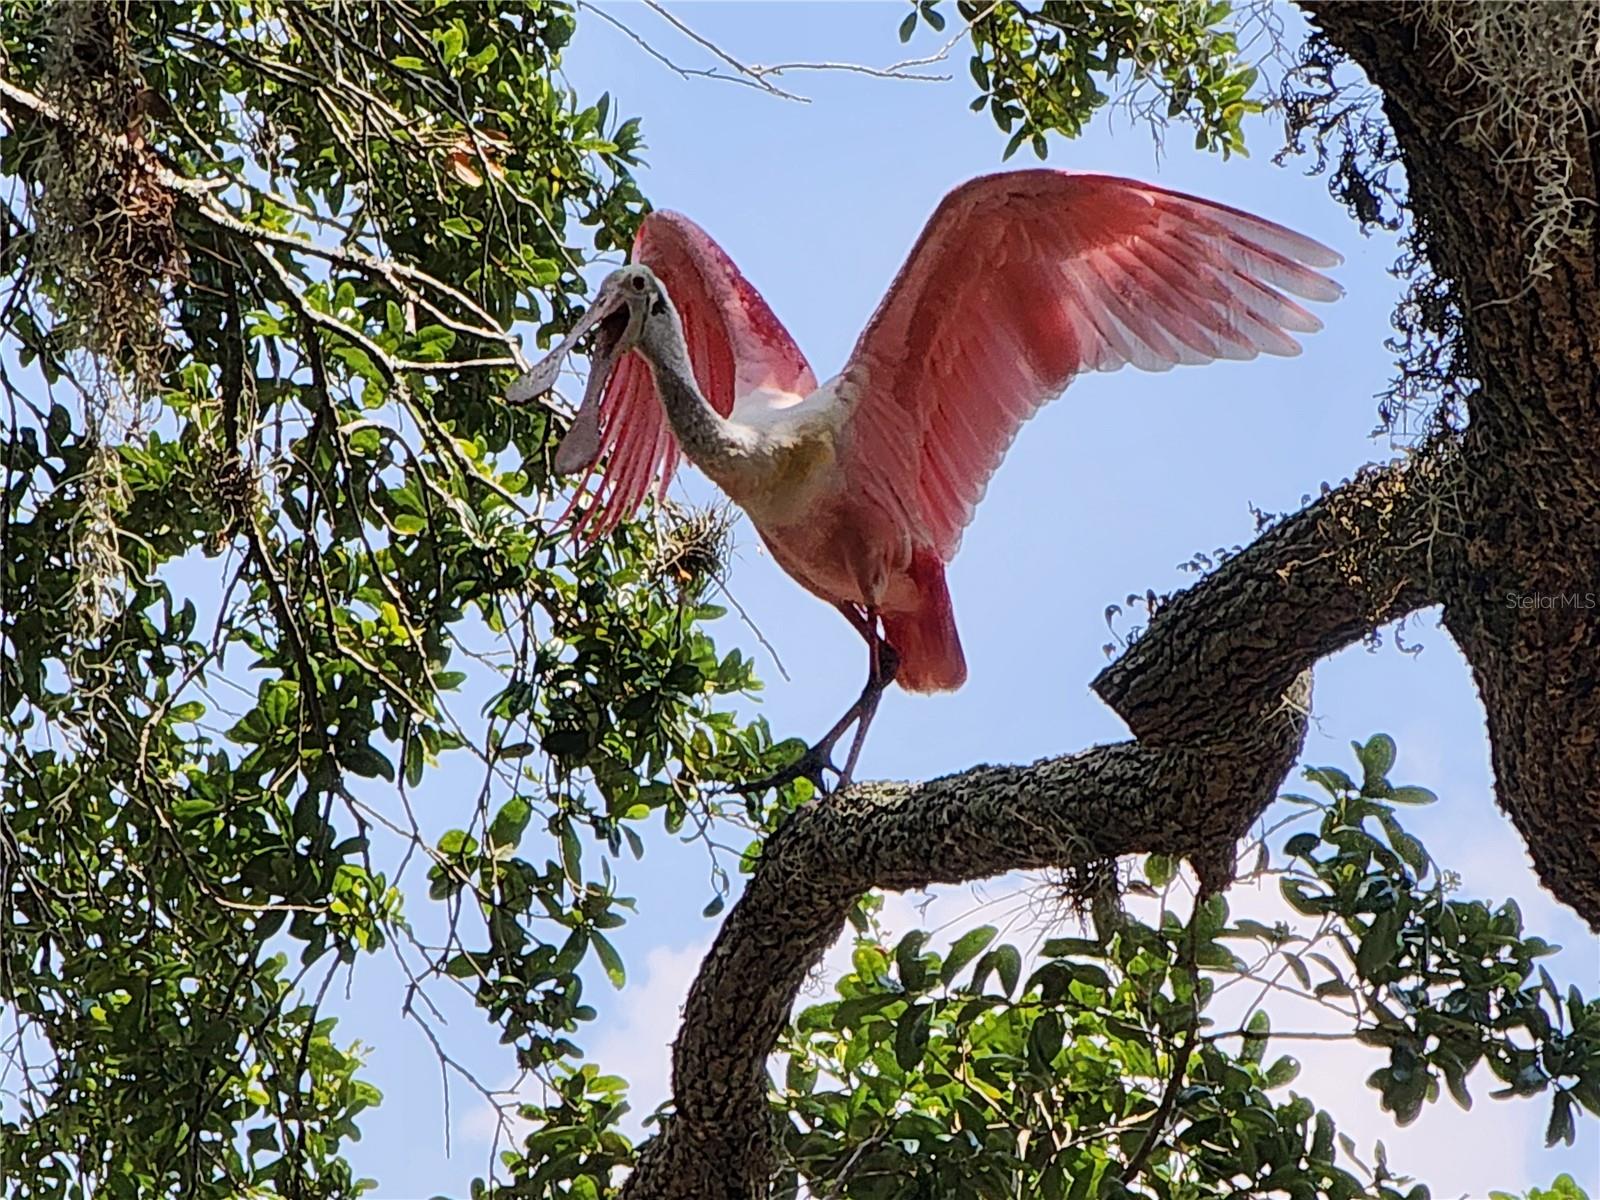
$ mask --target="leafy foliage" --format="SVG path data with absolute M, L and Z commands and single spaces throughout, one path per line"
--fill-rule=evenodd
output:
M 1100 108 L 1119 92 L 1132 110 L 1152 119 L 1152 127 L 1177 119 L 1195 128 L 1195 148 L 1229 154 L 1244 153 L 1243 120 L 1263 107 L 1252 94 L 1258 71 L 1241 59 L 1230 3 L 1175 0 L 1149 3 L 1138 0 L 1045 0 L 1036 4 L 959 0 L 955 11 L 971 33 L 970 73 L 980 95 L 971 103 L 974 113 L 987 109 L 1008 140 L 1004 154 L 1007 159 L 1026 143 L 1040 160 L 1047 157 L 1049 132 L 1076 137 Z M 936 1 L 922 0 L 900 24 L 901 41 L 909 40 L 920 21 L 942 33 L 947 23 Z
M 756 686 L 746 660 L 720 655 L 700 628 L 707 575 L 657 570 L 654 539 L 630 530 L 578 560 L 549 502 L 553 410 L 507 408 L 498 398 L 515 360 L 503 329 L 521 319 L 546 336 L 573 317 L 592 255 L 627 243 L 644 206 L 628 172 L 639 144 L 637 122 L 571 95 L 555 74 L 574 19 L 561 4 L 296 5 L 192 2 L 164 6 L 8 4 L 1 27 L 8 94 L 2 161 L 14 200 L 6 214 L 0 721 L 0 989 L 16 1091 L 0 1110 L 0 1173 L 15 1196 L 350 1196 L 372 1185 L 352 1178 L 340 1154 L 378 1093 L 359 1078 L 361 1056 L 319 1011 L 335 968 L 379 949 L 396 954 L 419 987 L 464 986 L 550 1093 L 535 1122 L 553 1127 L 613 1095 L 613 1085 L 573 1068 L 586 962 L 621 986 L 625 969 L 607 937 L 629 911 L 612 862 L 642 852 L 641 828 L 709 819 L 695 779 L 761 765 L 770 739 L 721 710 L 718 698 Z M 422 899 L 401 889 L 425 865 L 444 943 L 423 942 L 408 918 Z M 463 692 L 492 696 L 482 714 L 456 712 Z
M 1285 796 L 1295 811 L 1280 826 L 1315 823 L 1282 846 L 1287 864 L 1271 872 L 1303 922 L 1291 926 L 1235 917 L 1223 896 L 1209 896 L 1180 913 L 1184 884 L 1166 859 L 1150 858 L 1130 912 L 1096 912 L 1091 937 L 1049 937 L 1033 954 L 984 925 L 958 935 L 941 956 L 921 929 L 888 946 L 869 910 L 836 999 L 803 1010 L 783 1046 L 788 1066 L 772 1093 L 787 1130 L 788 1195 L 804 1180 L 812 1192 L 872 1200 L 918 1197 L 1213 1197 L 1281 1193 L 1299 1200 L 1425 1200 L 1428 1189 L 1393 1172 L 1380 1142 L 1370 1164 L 1314 1100 L 1291 1089 L 1301 1069 L 1278 1033 L 1260 997 L 1239 1017 L 1218 1020 L 1219 992 L 1245 982 L 1320 1003 L 1340 1027 L 1323 1033 L 1389 1049 L 1390 1062 L 1368 1081 L 1402 1126 L 1446 1088 L 1458 1104 L 1471 1106 L 1466 1077 L 1480 1062 L 1505 1083 L 1496 1098 L 1553 1091 L 1550 1140 L 1571 1139 L 1575 1106 L 1592 1108 L 1600 1071 L 1600 1002 L 1562 994 L 1534 961 L 1554 948 L 1522 933 L 1516 908 L 1448 898 L 1458 881 L 1438 870 L 1397 816 L 1401 806 L 1432 801 L 1426 788 L 1389 783 L 1395 743 L 1380 734 L 1357 748 L 1361 782 L 1331 766 L 1306 772 L 1324 797 Z
M 1393 742 L 1381 734 L 1359 748 L 1364 774 L 1359 784 L 1332 767 L 1308 773 L 1330 799 L 1311 803 L 1322 811 L 1319 830 L 1295 835 L 1284 848 L 1299 861 L 1280 877 L 1284 896 L 1298 913 L 1318 917 L 1339 948 L 1347 967 L 1313 972 L 1302 962 L 1295 975 L 1320 998 L 1341 998 L 1358 1022 L 1357 1039 L 1389 1050 L 1391 1062 L 1368 1079 L 1401 1125 L 1408 1124 L 1444 1085 L 1463 1108 L 1472 1104 L 1465 1077 L 1481 1060 L 1504 1085 L 1495 1097 L 1554 1093 L 1546 1142 L 1573 1141 L 1575 1109 L 1581 1106 L 1600 1116 L 1600 1001 L 1585 1001 L 1574 986 L 1564 994 L 1537 960 L 1559 949 L 1536 937 L 1524 937 L 1520 910 L 1513 899 L 1492 910 L 1482 902 L 1448 898 L 1457 880 L 1434 867 L 1420 843 L 1400 826 L 1395 806 L 1433 801 L 1426 788 L 1389 786 L 1386 775 L 1394 756 Z
M 1561 1174 L 1548 1189 L 1534 1188 L 1530 1189 L 1522 1200 L 1590 1200 L 1587 1193 L 1569 1174 Z M 1500 1191 L 1490 1191 L 1490 1200 L 1519 1200 L 1514 1195 Z

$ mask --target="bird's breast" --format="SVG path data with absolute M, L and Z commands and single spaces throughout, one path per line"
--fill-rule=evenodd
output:
M 839 488 L 836 432 L 829 423 L 819 422 L 762 438 L 746 461 L 733 470 L 731 479 L 717 481 L 748 514 L 758 527 L 790 524 L 802 520 L 821 505 Z

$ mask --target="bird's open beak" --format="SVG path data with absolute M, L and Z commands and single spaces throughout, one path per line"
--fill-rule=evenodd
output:
M 568 431 L 557 449 L 554 465 L 557 472 L 566 475 L 587 470 L 598 459 L 601 449 L 600 409 L 606 385 L 625 348 L 622 344 L 632 318 L 622 290 L 603 287 L 588 311 L 554 349 L 511 385 L 505 396 L 510 403 L 524 403 L 551 390 L 562 365 L 584 335 L 594 333 L 589 351 L 590 372 L 582 403 Z

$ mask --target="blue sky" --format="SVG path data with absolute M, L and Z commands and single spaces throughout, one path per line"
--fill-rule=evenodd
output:
M 1252 505 L 1280 512 L 1393 449 L 1371 433 L 1391 360 L 1382 347 L 1396 290 L 1389 239 L 1363 239 L 1319 181 L 1270 164 L 1277 131 L 1265 121 L 1249 129 L 1255 158 L 1226 162 L 1196 153 L 1180 129 L 1159 159 L 1148 132 L 1118 114 L 1101 118 L 1081 141 L 1052 143 L 1051 164 L 1138 176 L 1245 208 L 1299 229 L 1341 250 L 1344 300 L 1318 309 L 1328 324 L 1299 358 L 1084 378 L 1026 428 L 991 487 L 949 576 L 971 675 L 962 692 L 933 698 L 888 694 L 857 774 L 923 778 L 987 761 L 1029 760 L 1127 736 L 1118 719 L 1087 690 L 1105 660 L 1105 608 L 1132 593 L 1173 591 L 1190 581 L 1178 563 L 1253 538 Z M 614 111 L 642 116 L 649 163 L 641 182 L 654 204 L 684 210 L 717 238 L 772 305 L 824 379 L 838 368 L 936 201 L 960 181 L 999 168 L 1004 139 L 985 116 L 967 111 L 973 91 L 959 47 L 947 66 L 951 84 L 888 81 L 834 72 L 785 78 L 813 102 L 798 104 L 725 82 L 679 78 L 594 14 L 582 12 L 566 75 L 585 98 L 609 89 Z M 1319 666 L 1306 762 L 1349 765 L 1349 741 L 1387 730 L 1401 746 L 1395 778 L 1434 787 L 1442 803 L 1406 814 L 1437 859 L 1463 873 L 1466 895 L 1519 898 L 1531 930 L 1567 946 L 1551 970 L 1591 991 L 1600 975 L 1595 940 L 1536 886 L 1518 837 L 1493 806 L 1482 712 L 1465 665 L 1430 613 L 1405 631 L 1421 655 L 1353 649 Z M 1329 1105 L 1362 1144 L 1384 1137 L 1394 1164 L 1435 1185 L 1436 1198 L 1546 1183 L 1563 1169 L 1600 1193 L 1600 1130 L 1584 1123 L 1575 1149 L 1541 1150 L 1547 1103 L 1480 1103 L 1466 1115 L 1445 1100 L 1407 1131 L 1393 1128 L 1361 1081 L 1377 1063 L 1346 1047 L 1296 1053 L 1308 1065 L 1296 1088 Z M 387 1093 L 353 1158 L 387 1198 L 463 1194 L 490 1154 L 482 1102 L 458 1083 L 452 1087 L 452 1154 L 447 1159 L 439 1067 L 421 1034 L 401 1018 L 395 972 L 382 960 L 363 964 L 340 1030 L 372 1046 L 370 1075 Z M 710 892 L 703 850 L 656 837 L 643 863 L 625 866 L 623 891 L 638 897 L 640 914 L 618 937 L 633 979 L 622 995 L 599 983 L 588 993 L 602 1019 L 580 1039 L 608 1070 L 636 1080 L 639 1111 L 659 1102 L 676 1007 L 715 924 L 699 915 Z M 768 686 L 760 706 L 778 737 L 818 735 L 856 694 L 864 669 L 862 645 L 841 619 L 782 575 L 743 525 L 730 588 L 789 668 L 786 683 L 748 629 L 730 619 L 718 636 L 759 656 Z M 895 61 L 900 4 L 682 4 L 673 10 L 740 60 Z M 452 1049 L 491 1085 L 511 1079 L 511 1060 L 467 1004 L 446 1004 Z M 606 9 L 686 66 L 711 61 L 642 5 Z M 929 923 L 959 918 L 1009 884 L 938 896 Z M 711 488 L 689 472 L 680 487 L 692 501 L 710 498 Z M 891 924 L 919 920 L 908 901 L 890 906 Z M 1235 903 L 1270 910 L 1271 900 L 1243 895 Z M 923 37 L 910 50 L 931 53 L 941 40 Z M 1291 41 L 1301 26 L 1285 8 Z

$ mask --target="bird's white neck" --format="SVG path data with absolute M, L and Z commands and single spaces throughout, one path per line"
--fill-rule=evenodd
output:
M 690 362 L 680 318 L 669 303 L 664 312 L 652 313 L 641 331 L 638 348 L 652 370 L 658 392 L 679 445 L 688 458 L 714 479 L 719 479 L 749 456 L 750 446 L 741 429 L 717 413 L 698 388 Z

